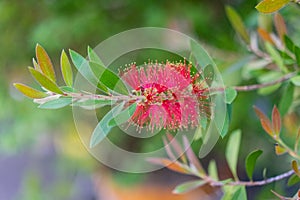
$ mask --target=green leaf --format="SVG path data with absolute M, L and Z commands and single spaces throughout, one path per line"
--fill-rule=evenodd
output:
M 232 198 L 232 200 L 247 200 L 247 196 L 245 187 L 242 186 L 238 187 L 238 188 L 234 194 Z
M 247 200 L 247 196 L 246 191 L 244 186 L 224 186 L 223 189 L 224 194 L 222 198 L 222 200 Z
M 247 156 L 245 164 L 246 171 L 247 175 L 252 182 L 253 179 L 252 178 L 254 170 L 256 163 L 256 162 L 258 158 L 263 152 L 262 150 L 256 150 L 252 152 Z
M 100 82 L 108 88 L 118 93 L 127 95 L 128 93 L 126 86 L 119 76 L 118 76 L 113 72 L 107 68 L 97 63 L 91 62 L 89 62 L 89 64 L 96 77 L 98 77 Z
M 115 118 L 113 119 L 109 122 L 109 126 L 113 126 L 120 125 L 128 121 L 134 113 L 136 109 L 137 104 L 135 103 L 133 103 L 117 115 L 113 117 Z
M 296 59 L 296 61 L 299 69 L 300 67 L 300 48 L 297 46 L 295 46 L 295 51 L 294 51 Z
M 265 0 L 261 1 L 255 8 L 260 12 L 265 13 L 270 13 L 275 12 L 282 8 L 283 7 L 288 3 L 289 3 L 290 0 Z
M 297 174 L 293 174 L 288 180 L 288 185 L 289 187 L 299 183 L 300 182 L 300 178 Z
M 280 53 L 275 49 L 273 45 L 268 42 L 265 43 L 266 50 L 270 55 L 272 59 L 276 64 L 282 72 L 287 73 L 288 71 L 285 65 L 284 66 L 284 62 L 280 55 Z
M 86 109 L 94 109 L 102 107 L 109 105 L 112 105 L 116 103 L 116 101 L 109 100 L 95 99 L 96 100 L 88 99 L 90 100 L 80 101 L 75 102 L 71 105 L 75 106 L 79 106 Z
M 208 166 L 208 173 L 209 175 L 212 179 L 217 181 L 218 179 L 219 181 L 217 167 L 215 160 L 211 160 Z
M 232 132 L 229 138 L 229 140 L 227 144 L 226 152 L 225 153 L 227 162 L 232 173 L 236 180 L 238 180 L 237 173 L 236 171 L 237 167 L 238 157 L 241 140 L 241 130 L 236 130 Z
M 72 87 L 73 83 L 73 74 L 72 70 L 71 65 L 67 56 L 64 50 L 62 50 L 60 61 L 61 63 L 61 69 L 63 77 L 64 80 L 67 86 Z
M 300 86 L 300 75 L 296 76 L 292 78 L 291 77 L 291 82 L 296 86 Z
M 226 113 L 222 129 L 221 130 L 220 135 L 223 139 L 227 134 L 228 132 L 231 119 L 231 110 L 232 112 L 231 106 L 230 104 L 226 104 L 227 110 L 226 108 Z
M 47 109 L 57 109 L 62 108 L 71 104 L 72 102 L 72 98 L 68 97 L 67 98 L 63 97 L 61 98 L 52 100 L 44 103 L 38 106 L 38 108 Z
M 196 60 L 196 64 L 200 65 L 201 69 L 205 67 L 206 66 L 211 65 L 213 66 L 214 64 L 212 60 L 205 50 L 195 41 L 193 40 L 190 41 L 191 51 L 193 56 Z M 199 68 L 198 69 L 199 71 Z
M 82 56 L 76 52 L 72 50 L 69 50 L 71 58 L 71 59 L 73 63 L 76 68 L 85 79 L 89 81 L 92 85 L 97 86 L 98 82 L 97 78 L 95 76 L 91 70 L 89 64 L 88 60 L 87 60 Z
M 39 84 L 48 90 L 58 94 L 63 94 L 63 93 L 60 89 L 56 84 L 57 83 L 55 83 L 46 76 L 40 72 L 31 67 L 29 67 L 29 70 L 33 77 L 37 80 Z
M 230 104 L 234 101 L 237 96 L 237 92 L 234 88 L 230 87 L 227 87 L 225 90 L 225 103 Z
M 181 194 L 186 193 L 199 187 L 203 186 L 206 182 L 203 180 L 199 180 L 195 181 L 191 181 L 178 185 L 173 191 L 173 193 L 177 194 Z
M 95 52 L 89 45 L 88 48 L 88 56 L 90 61 L 96 63 L 100 64 L 100 65 L 104 66 L 104 64 L 99 57 Z
M 293 101 L 294 91 L 294 85 L 290 83 L 288 83 L 284 90 L 284 91 L 279 103 L 279 110 L 282 116 L 284 116 L 288 111 Z
M 114 117 L 115 116 L 119 114 L 124 106 L 124 102 L 122 102 L 110 110 L 101 120 L 97 125 L 92 134 L 90 141 L 90 148 L 93 148 L 105 138 L 113 127 L 114 126 L 110 126 L 109 123 Z
M 15 83 L 13 84 L 16 89 L 17 89 L 26 96 L 32 98 L 36 99 L 43 98 L 47 96 L 47 94 L 41 91 L 36 90 L 24 84 L 19 83 Z
M 284 35 L 284 40 L 285 46 L 289 51 L 293 53 L 295 50 L 295 45 L 293 41 L 286 35 Z
M 251 43 L 250 42 L 250 38 L 249 35 L 241 18 L 237 12 L 230 6 L 225 6 L 226 14 L 232 26 L 235 30 L 241 37 L 245 42 L 247 44 Z
M 282 83 L 280 83 L 270 86 L 262 88 L 261 87 L 258 91 L 258 94 L 263 95 L 265 96 L 270 94 L 274 92 L 279 88 L 280 88 L 281 84 Z
M 56 82 L 55 74 L 53 66 L 51 61 L 47 53 L 43 47 L 38 44 L 36 46 L 36 57 L 41 70 L 44 75 L 54 82 Z

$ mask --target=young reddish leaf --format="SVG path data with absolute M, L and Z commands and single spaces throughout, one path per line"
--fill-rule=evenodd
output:
M 277 137 L 279 136 L 281 128 L 281 117 L 279 111 L 276 106 L 274 106 L 272 112 L 272 122 L 273 130 Z
M 276 11 L 280 9 L 287 4 L 290 0 L 265 0 L 261 1 L 255 8 L 260 12 L 265 13 L 271 13 Z
M 274 42 L 270 35 L 267 31 L 262 28 L 258 28 L 257 31 L 259 35 L 262 39 L 264 42 L 268 42 L 274 45 Z
M 203 180 L 195 180 L 197 181 L 192 181 L 186 182 L 177 186 L 176 187 L 172 192 L 175 194 L 183 194 L 191 191 L 202 186 L 207 182 Z
M 274 22 L 276 29 L 277 33 L 279 36 L 282 42 L 284 38 L 284 34 L 285 35 L 287 34 L 287 30 L 285 22 L 282 16 L 283 15 L 281 15 L 278 13 L 277 12 L 274 16 Z
M 186 164 L 187 163 L 187 159 L 185 155 L 183 150 L 177 140 L 175 139 L 174 138 L 170 133 L 167 133 L 166 135 L 170 143 L 174 149 L 178 156 L 180 156 L 181 160 Z
M 45 93 L 34 89 L 26 85 L 19 83 L 14 83 L 14 87 L 17 89 L 26 96 L 32 98 L 36 99 L 43 98 L 47 96 L 47 94 L 45 94 Z
M 63 94 L 63 93 L 60 89 L 56 84 L 57 83 L 55 83 L 46 76 L 40 72 L 31 67 L 29 67 L 29 70 L 32 75 L 37 81 L 39 84 L 48 90 L 58 94 Z
M 54 82 L 56 82 L 55 74 L 53 66 L 51 61 L 47 53 L 43 47 L 38 44 L 36 46 L 36 57 L 41 70 L 44 75 Z
M 188 140 L 187 137 L 184 136 L 183 138 L 184 146 L 186 150 L 186 152 L 187 158 L 191 166 L 192 164 L 200 174 L 205 174 L 205 172 L 199 160 L 196 156 L 194 152 L 193 152 Z
M 281 155 L 287 152 L 287 150 L 278 144 L 276 142 L 275 147 L 275 151 L 276 155 Z
M 32 60 L 34 68 L 35 70 L 36 68 L 36 70 L 41 72 L 41 68 L 40 67 L 34 58 Z
M 226 6 L 226 13 L 229 20 L 231 24 L 235 30 L 241 37 L 245 42 L 247 44 L 251 43 L 250 42 L 250 38 L 249 35 L 241 18 L 237 12 L 231 7 L 230 6 Z
M 60 60 L 61 64 L 61 69 L 63 77 L 64 80 L 67 86 L 72 87 L 73 83 L 73 74 L 72 70 L 71 65 L 67 56 L 67 55 L 63 49 L 62 51 Z
M 174 161 L 174 162 L 168 159 L 162 158 L 151 158 L 147 160 L 152 163 L 161 165 L 168 168 L 169 169 L 173 171 L 185 174 L 190 174 L 190 172 L 184 168 L 181 164 L 176 161 Z
M 269 119 L 267 117 L 260 109 L 255 106 L 254 105 L 254 109 L 256 113 L 260 120 L 261 124 L 263 128 L 270 136 L 274 137 L 274 134 L 272 128 L 271 123 Z

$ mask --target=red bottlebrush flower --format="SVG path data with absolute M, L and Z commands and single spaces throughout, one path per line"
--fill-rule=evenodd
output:
M 173 64 L 173 63 L 168 62 L 165 64 L 151 63 L 139 68 L 134 64 L 121 73 L 123 79 L 127 84 L 133 88 L 133 93 L 139 96 L 143 96 L 145 99 L 138 102 L 136 110 L 131 118 L 132 121 L 140 128 L 147 125 L 150 130 L 165 128 L 169 130 L 186 129 L 190 126 L 194 127 L 198 125 L 201 112 L 204 111 L 202 107 L 207 106 L 207 103 L 203 103 L 209 98 L 204 94 L 208 91 L 204 80 L 200 81 L 200 74 L 191 75 L 191 65 L 187 65 L 185 62 Z

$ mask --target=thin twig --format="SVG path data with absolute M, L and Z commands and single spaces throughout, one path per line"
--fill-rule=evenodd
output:
M 260 186 L 268 184 L 281 180 L 290 176 L 294 174 L 294 170 L 290 170 L 290 171 L 284 173 L 267 179 L 259 181 L 238 181 L 226 183 L 224 183 L 216 181 L 212 181 L 209 183 L 213 186 L 222 186 L 226 185 L 237 186 L 237 185 L 251 187 L 256 186 Z

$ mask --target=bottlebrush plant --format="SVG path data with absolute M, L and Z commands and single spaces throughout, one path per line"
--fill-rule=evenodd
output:
M 65 85 L 58 86 L 53 65 L 48 55 L 42 46 L 36 45 L 36 59 L 33 59 L 33 68 L 29 66 L 29 71 L 41 87 L 40 91 L 20 83 L 14 83 L 15 87 L 26 96 L 33 98 L 35 103 L 39 104 L 38 108 L 56 109 L 71 105 L 81 107 L 85 109 L 96 109 L 108 105 L 112 107 L 100 121 L 95 128 L 90 140 L 90 148 L 95 147 L 106 137 L 113 127 L 126 123 L 136 126 L 137 130 L 146 129 L 151 132 L 157 129 L 166 129 L 166 135 L 163 139 L 165 144 L 173 140 L 172 134 L 179 130 L 200 127 L 205 129 L 201 123 L 203 120 L 209 123 L 213 116 L 214 105 L 211 100 L 214 94 L 219 92 L 225 94 L 225 102 L 228 106 L 233 103 L 238 93 L 257 90 L 259 94 L 267 95 L 277 90 L 282 90 L 283 94 L 279 101 L 278 106 L 274 105 L 270 118 L 254 105 L 254 111 L 260 120 L 263 129 L 275 143 L 275 154 L 280 155 L 286 153 L 293 159 L 291 163 L 291 170 L 277 176 L 260 180 L 253 180 L 253 175 L 257 159 L 262 154 L 262 150 L 253 150 L 247 157 L 245 161 L 245 170 L 249 180 L 244 181 L 240 180 L 237 171 L 238 156 L 242 134 L 241 130 L 234 131 L 230 134 L 225 152 L 225 156 L 232 174 L 232 179 L 220 180 L 215 160 L 210 161 L 207 170 L 203 167 L 201 162 L 191 149 L 187 137 L 183 138 L 183 146 L 175 142 L 171 146 L 165 145 L 168 158 L 150 158 L 149 162 L 161 165 L 177 172 L 194 176 L 198 178 L 198 180 L 181 184 L 174 189 L 174 193 L 184 193 L 207 184 L 213 187 L 221 187 L 224 193 L 223 199 L 247 199 L 246 187 L 261 186 L 289 177 L 288 184 L 294 185 L 300 182 L 300 173 L 298 163 L 300 159 L 299 149 L 300 127 L 293 133 L 295 139 L 293 144 L 286 142 L 285 133 L 288 129 L 283 121 L 290 116 L 286 114 L 296 113 L 299 106 L 299 96 L 300 76 L 299 72 L 300 60 L 300 47 L 296 45 L 288 35 L 287 30 L 283 17 L 277 12 L 274 16 L 274 32 L 261 27 L 249 34 L 240 16 L 233 8 L 228 6 L 226 10 L 228 17 L 234 28 L 253 57 L 242 70 L 242 74 L 245 79 L 254 79 L 259 83 L 251 85 L 214 88 L 210 83 L 212 74 L 204 72 L 210 66 L 203 66 L 203 71 L 197 71 L 196 63 L 190 63 L 185 60 L 181 62 L 174 62 L 166 61 L 165 63 L 149 62 L 142 66 L 131 64 L 125 69 L 121 69 L 118 75 L 106 67 L 96 53 L 89 46 L 87 59 L 71 49 L 68 54 L 73 64 L 81 75 L 94 85 L 96 85 L 99 92 L 95 94 L 74 88 L 72 67 L 66 52 L 62 51 L 61 55 L 60 66 Z M 264 0 L 255 7 L 261 12 L 266 13 L 275 12 L 291 1 L 284 0 Z M 230 120 L 229 113 L 225 121 L 225 130 L 219 131 L 222 138 L 226 135 Z M 274 195 L 282 199 L 290 199 L 277 193 L 273 191 Z M 291 198 L 292 199 L 300 198 L 300 190 Z M 199 53 L 197 48 L 192 48 L 192 53 L 196 55 Z M 292 125 L 299 127 L 297 123 Z M 178 156 L 179 160 L 174 161 Z

